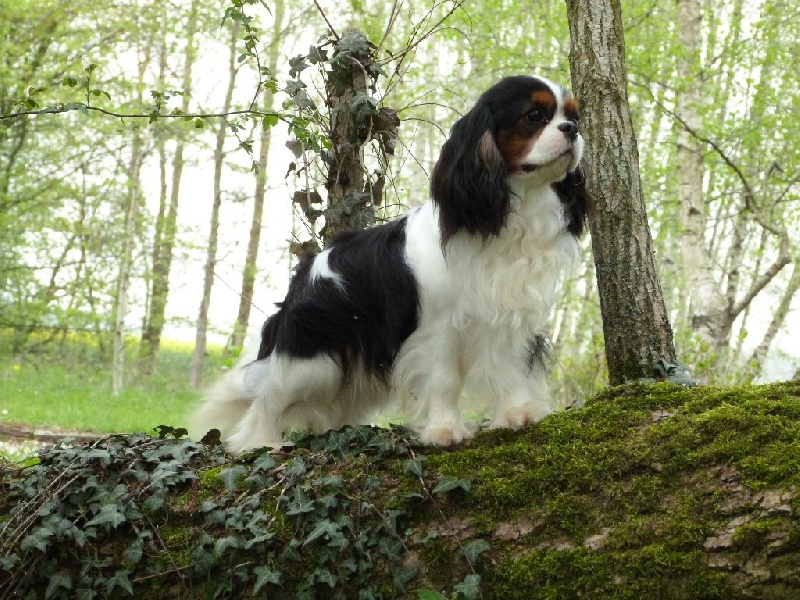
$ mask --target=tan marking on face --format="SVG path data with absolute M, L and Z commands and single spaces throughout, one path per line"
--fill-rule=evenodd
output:
M 497 145 L 510 173 L 520 170 L 523 160 L 531 151 L 536 141 L 542 133 L 542 129 L 537 129 L 532 132 L 524 124 L 524 116 L 514 127 L 503 130 L 498 134 L 498 140 Z
M 550 90 L 536 90 L 531 95 L 531 99 L 534 105 L 547 113 L 550 113 L 554 111 L 556 107 L 556 99 Z
M 575 119 L 578 115 L 579 105 L 578 101 L 572 97 L 568 97 L 564 104 L 564 112 L 566 117 L 571 119 Z
M 490 131 L 486 131 L 480 139 L 478 146 L 478 153 L 483 163 L 491 170 L 493 170 L 500 166 L 500 161 L 504 159 L 497 146 Z

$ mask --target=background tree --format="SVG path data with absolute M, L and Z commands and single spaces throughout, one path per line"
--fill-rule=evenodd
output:
M 589 165 L 587 169 L 587 185 L 595 204 L 590 221 L 610 383 L 619 384 L 628 379 L 651 376 L 655 364 L 661 358 L 674 363 L 675 353 L 672 332 L 655 265 L 650 233 L 641 190 L 637 145 L 627 98 L 627 78 L 620 1 L 609 0 L 567 1 L 571 41 L 570 60 L 574 93 L 582 102 L 582 128 L 589 147 Z
M 144 361 L 145 370 L 151 370 L 159 348 L 165 322 L 165 314 L 169 291 L 169 283 L 177 232 L 177 225 L 181 183 L 185 160 L 184 155 L 186 143 L 181 133 L 170 128 L 160 134 L 159 155 L 161 161 L 166 160 L 163 137 L 169 132 L 177 137 L 172 159 L 172 172 L 169 189 L 169 203 L 166 202 L 166 174 L 161 168 L 162 188 L 152 241 L 152 265 L 148 293 L 148 301 L 141 333 L 140 356 Z M 198 21 L 198 7 L 196 2 L 191 2 L 186 18 L 184 58 L 181 79 L 181 112 L 189 113 L 192 93 L 192 76 L 196 58 L 196 32 Z M 162 33 L 160 53 L 159 80 L 163 89 L 166 83 L 166 63 L 168 59 L 168 35 L 166 24 L 170 22 L 165 9 L 162 19 Z
M 243 346 L 248 327 L 258 268 L 258 258 L 262 232 L 268 175 L 269 156 L 272 143 L 274 125 L 266 120 L 261 122 L 257 166 L 255 172 L 255 186 L 253 198 L 253 209 L 247 245 L 247 253 L 243 266 L 239 305 L 235 322 L 228 343 L 228 348 L 238 348 Z M 287 22 L 285 18 L 288 3 L 284 0 L 275 0 L 272 7 L 273 21 L 265 52 L 265 65 L 271 74 L 277 74 L 282 41 L 295 29 L 301 18 L 297 17 Z M 267 112 L 273 111 L 275 94 L 270 86 L 262 91 L 262 111 Z
M 202 294 L 196 326 L 196 337 L 189 380 L 192 388 L 199 388 L 203 380 L 207 344 L 208 322 L 208 314 L 217 261 L 220 211 L 223 195 L 222 183 L 225 152 L 226 131 L 230 125 L 224 120 L 220 120 L 217 126 L 213 158 L 213 168 L 214 172 L 212 193 L 213 199 L 209 226 L 205 265 L 204 269 Z M 236 57 L 239 29 L 239 23 L 234 21 L 229 30 L 228 82 L 223 105 L 223 112 L 228 112 L 231 107 L 238 70 Z

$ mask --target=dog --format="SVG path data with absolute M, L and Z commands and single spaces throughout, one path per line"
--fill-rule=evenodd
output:
M 260 343 L 210 390 L 194 421 L 197 432 L 218 427 L 232 452 L 238 453 L 265 446 L 279 448 L 292 428 L 316 432 L 369 422 L 375 412 L 401 399 L 423 445 L 450 446 L 473 436 L 476 426 L 465 424 L 459 405 L 465 390 L 489 400 L 494 409 L 489 428 L 522 428 L 554 411 L 546 375 L 548 321 L 561 273 L 576 260 L 591 206 L 581 165 L 584 143 L 578 127 L 578 104 L 565 88 L 542 77 L 516 76 L 503 79 L 482 94 L 472 109 L 455 123 L 431 174 L 430 200 L 396 220 L 364 230 L 343 233 L 321 252 L 301 262 L 292 277 L 285 299 L 263 325 Z

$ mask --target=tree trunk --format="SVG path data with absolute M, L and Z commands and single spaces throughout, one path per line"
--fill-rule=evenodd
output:
M 190 376 L 190 385 L 195 388 L 199 388 L 203 380 L 207 342 L 208 314 L 217 258 L 219 215 L 222 198 L 222 191 L 221 184 L 224 159 L 224 144 L 228 126 L 225 121 L 220 121 L 217 131 L 214 155 L 213 201 L 210 220 L 206 260 L 204 271 L 203 292 L 196 327 L 196 343 L 193 355 Z M 236 63 L 238 35 L 239 29 L 238 23 L 234 22 L 231 28 L 229 63 L 229 78 L 222 112 L 228 112 L 231 106 L 236 77 L 238 72 Z
M 700 0 L 677 0 L 677 17 L 679 48 L 675 111 L 678 116 L 677 171 L 682 233 L 680 239 L 682 263 L 685 279 L 684 292 L 687 304 L 687 323 L 699 346 L 692 351 L 700 356 L 707 355 L 715 364 L 723 355 L 729 339 L 722 332 L 722 316 L 725 307 L 720 288 L 715 279 L 713 263 L 706 240 L 706 205 L 703 187 L 704 167 L 703 150 L 698 142 L 682 124 L 686 123 L 695 131 L 700 131 L 702 126 L 701 106 L 703 102 L 704 84 L 700 62 L 702 11 Z M 709 360 L 696 360 L 697 364 L 707 365 Z
M 159 221 L 156 225 L 156 236 L 153 247 L 153 265 L 147 323 L 142 332 L 142 343 L 140 347 L 140 354 L 145 360 L 144 367 L 149 370 L 158 351 L 165 322 L 165 313 L 169 290 L 169 281 L 177 228 L 177 216 L 179 204 L 181 178 L 184 164 L 184 142 L 182 136 L 178 136 L 173 160 L 170 201 L 165 214 L 159 214 Z M 185 113 L 189 113 L 192 84 L 192 71 L 196 56 L 194 37 L 197 23 L 197 5 L 193 2 L 189 14 L 186 35 L 186 45 L 182 78 L 182 95 L 181 110 Z
M 366 140 L 363 131 L 359 131 L 359 127 L 352 106 L 355 97 L 368 95 L 366 71 L 361 61 L 370 59 L 369 55 L 359 56 L 344 65 L 337 67 L 338 75 L 329 77 L 328 86 L 331 143 L 334 158 L 328 169 L 326 184 L 328 195 L 328 206 L 325 212 L 326 223 L 321 233 L 326 246 L 339 233 L 349 229 L 362 228 L 366 225 L 359 218 L 370 196 L 364 192 L 365 185 L 363 147 Z M 347 37 L 360 37 L 366 40 L 361 32 L 353 31 Z
M 243 271 L 239 307 L 234 328 L 228 343 L 228 348 L 243 347 L 248 326 L 257 270 L 257 263 L 262 227 L 267 178 L 267 168 L 272 136 L 272 126 L 264 124 L 261 131 L 259 155 L 253 206 L 253 213 L 248 241 L 247 254 Z M 271 4 L 273 16 L 272 35 L 267 51 L 266 65 L 272 73 L 277 72 L 280 44 L 286 33 L 283 29 L 285 6 L 284 0 L 276 0 Z M 272 111 L 274 94 L 267 88 L 263 93 L 262 111 L 267 112 Z
M 117 295 L 115 305 L 115 319 L 113 353 L 113 382 L 112 389 L 114 397 L 119 397 L 122 392 L 124 383 L 124 349 L 125 321 L 127 314 L 128 296 L 136 231 L 141 194 L 140 174 L 144 156 L 142 134 L 140 130 L 134 129 L 132 138 L 130 163 L 128 171 L 129 190 L 124 230 L 125 234 L 119 268 Z
M 588 189 L 595 202 L 594 212 L 590 221 L 610 383 L 614 385 L 632 379 L 651 376 L 654 364 L 660 357 L 674 363 L 675 351 L 671 328 L 655 266 L 651 237 L 642 196 L 637 148 L 627 97 L 627 80 L 621 12 L 619 0 L 567 0 L 571 39 L 570 61 L 574 91 L 582 106 L 582 128 L 589 148 Z

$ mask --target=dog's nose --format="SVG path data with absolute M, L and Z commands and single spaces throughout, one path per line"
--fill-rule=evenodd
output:
M 576 123 L 572 121 L 565 121 L 557 126 L 559 130 L 561 130 L 570 141 L 574 141 L 578 135 L 578 128 Z

